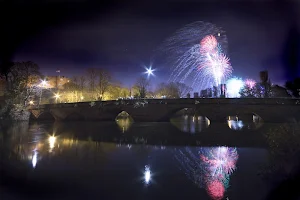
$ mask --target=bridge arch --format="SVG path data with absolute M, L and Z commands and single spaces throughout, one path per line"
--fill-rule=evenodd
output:
M 44 120 L 55 121 L 55 119 L 51 112 L 45 112 L 41 113 L 38 117 L 38 120 Z
M 171 113 L 175 113 L 168 118 L 172 125 L 173 125 L 178 129 L 183 132 L 185 132 L 191 134 L 195 134 L 201 132 L 210 127 L 210 121 L 208 117 L 204 115 L 204 112 L 202 112 L 196 108 L 194 107 L 188 107 L 184 108 L 178 109 L 172 111 Z
M 131 119 L 133 122 L 134 119 L 133 118 L 127 111 L 123 110 L 117 114 L 115 118 L 115 120 L 127 118 Z
M 122 111 L 116 116 L 115 120 L 120 130 L 124 133 L 129 130 L 129 129 L 133 123 L 134 121 L 132 117 L 129 113 L 123 110 L 124 111 Z
M 39 121 L 55 121 L 55 119 L 51 112 L 47 111 L 43 112 L 41 112 L 41 113 L 37 115 L 31 112 L 30 116 L 30 120 L 31 119 Z

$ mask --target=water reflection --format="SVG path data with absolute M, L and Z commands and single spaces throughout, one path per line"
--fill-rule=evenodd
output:
M 250 199 L 241 197 L 245 194 L 237 194 L 241 184 L 250 193 L 257 184 L 257 179 L 251 180 L 255 176 L 242 172 L 236 173 L 236 163 L 238 159 L 238 153 L 235 148 L 223 147 L 179 147 L 165 146 L 165 143 L 156 142 L 154 146 L 148 145 L 149 135 L 140 135 L 134 140 L 126 140 L 131 133 L 121 134 L 116 124 L 112 124 L 115 128 L 115 133 L 108 128 L 107 135 L 116 138 L 115 142 L 104 140 L 106 132 L 99 132 L 99 123 L 84 125 L 77 122 L 77 126 L 57 124 L 45 125 L 46 124 L 18 125 L 12 126 L 4 141 L 9 147 L 17 155 L 18 166 L 24 166 L 31 168 L 21 172 L 29 176 L 28 182 L 39 180 L 48 183 L 52 188 L 52 180 L 55 188 L 60 182 L 63 186 L 71 183 L 71 192 L 77 198 L 77 192 L 86 195 L 100 196 L 112 189 L 125 191 L 124 195 L 133 194 L 143 195 L 146 189 L 151 196 L 156 190 L 159 195 L 170 194 L 182 198 L 187 193 L 200 199 L 206 199 L 207 195 L 216 200 L 227 197 L 230 182 L 230 195 L 235 196 L 239 199 Z M 252 149 L 248 150 L 250 158 L 245 158 L 245 152 L 239 150 L 241 161 L 243 156 L 246 166 L 250 166 L 251 173 L 256 174 L 257 157 L 261 156 L 260 160 L 267 160 L 260 155 L 266 151 L 264 150 L 252 154 Z M 256 196 L 249 194 L 254 199 L 262 199 L 259 191 Z M 106 199 L 115 199 L 115 194 L 109 193 Z M 12 161 L 11 152 L 5 154 L 9 161 Z M 231 173 L 237 174 L 238 179 L 231 179 Z M 241 183 L 236 180 L 246 180 L 250 183 Z M 194 183 L 203 189 L 191 187 Z M 184 187 L 180 190 L 176 190 L 177 186 Z M 144 127 L 140 125 L 139 134 Z M 27 184 L 21 185 L 28 190 Z M 99 181 L 100 176 L 106 181 Z M 96 129 L 93 135 L 91 129 Z M 187 136 L 192 139 L 197 136 Z M 109 127 L 105 123 L 103 127 Z M 176 166 L 180 166 L 181 172 Z M 168 185 L 162 189 L 162 185 Z M 81 189 L 75 190 L 76 186 Z M 244 170 L 247 167 L 240 167 Z M 158 140 L 156 135 L 154 139 Z M 145 185 L 150 187 L 144 188 Z M 77 127 L 85 127 L 80 129 Z
M 38 157 L 38 153 L 35 149 L 33 152 L 34 152 L 32 158 L 32 167 L 35 168 L 37 163 L 37 158 L 38 160 L 37 155 Z
M 206 117 L 197 115 L 185 114 L 184 115 L 175 117 L 170 120 L 172 124 L 176 126 L 179 129 L 184 132 L 191 133 L 193 134 L 201 132 L 205 129 L 209 127 L 210 123 L 210 120 Z
M 237 116 L 228 116 L 228 118 L 227 123 L 229 128 L 233 130 L 239 130 L 250 129 L 255 130 L 261 127 L 263 123 L 261 118 L 257 116 L 253 115 L 251 115 L 251 120 L 249 115 L 248 117 L 247 115 L 248 119 L 243 117 L 244 118 L 241 118 Z
M 124 133 L 129 130 L 129 129 L 131 126 L 133 122 L 133 119 L 132 118 L 127 112 L 123 111 L 116 117 L 116 122 L 120 129 L 121 129 L 122 133 Z
M 229 186 L 230 176 L 236 169 L 236 163 L 238 158 L 238 154 L 236 148 L 222 147 L 216 147 L 198 148 L 198 152 L 194 152 L 194 151 L 187 147 L 184 149 L 180 149 L 176 150 L 175 158 L 180 164 L 181 169 L 183 170 L 190 180 L 192 180 L 198 187 L 205 188 L 212 199 L 217 200 L 222 199 L 226 190 L 227 190 Z
M 146 165 L 145 167 L 144 176 L 144 181 L 147 186 L 149 184 L 151 179 L 151 175 L 150 166 Z
M 49 136 L 48 143 L 49 141 L 49 152 L 51 153 L 54 147 L 55 147 L 56 137 L 54 136 Z

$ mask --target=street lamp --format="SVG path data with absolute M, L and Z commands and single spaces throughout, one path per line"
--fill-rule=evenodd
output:
M 150 66 L 149 68 L 144 68 L 146 69 L 145 74 L 147 74 L 148 78 L 152 75 L 153 76 L 155 76 L 153 72 L 156 70 L 151 68 L 153 67 Z
M 147 74 L 147 78 L 149 79 L 152 74 L 153 77 L 154 76 L 156 75 L 153 73 L 155 70 L 154 68 L 153 70 L 151 65 L 149 68 L 145 67 L 146 71 L 145 70 L 145 74 Z M 150 81 L 151 80 L 149 80 L 149 81 Z
M 60 93 L 59 95 L 58 93 L 54 95 L 54 98 L 56 99 L 56 103 L 57 105 L 57 101 L 60 97 Z
M 29 101 L 30 106 L 31 105 L 34 105 L 34 101 L 30 100 L 32 101 Z

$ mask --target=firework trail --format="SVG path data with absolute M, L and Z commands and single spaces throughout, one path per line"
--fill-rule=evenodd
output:
M 163 49 L 168 53 L 168 57 L 171 62 L 172 68 L 172 72 L 169 81 L 175 82 L 179 81 L 191 86 L 196 89 L 204 89 L 208 87 L 216 86 L 225 82 L 227 78 L 231 75 L 232 68 L 229 62 L 229 58 L 225 55 L 227 48 L 227 38 L 225 34 L 221 29 L 210 23 L 200 22 L 195 22 L 186 26 L 179 30 L 163 44 Z
M 197 185 L 202 188 L 205 188 L 212 199 L 217 200 L 222 199 L 226 190 L 228 189 L 229 185 L 229 178 L 231 174 L 235 171 L 236 167 L 236 163 L 238 158 L 238 154 L 236 148 L 223 147 L 203 148 L 198 149 L 198 153 L 193 153 L 190 148 L 186 147 L 185 149 L 181 150 L 177 150 L 175 156 L 176 160 L 180 163 L 180 168 L 187 176 L 191 180 Z

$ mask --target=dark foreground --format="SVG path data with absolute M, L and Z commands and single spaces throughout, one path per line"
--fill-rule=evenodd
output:
M 241 199 L 246 200 L 276 198 L 270 196 L 276 194 L 277 199 L 292 199 L 292 192 L 287 196 L 280 196 L 291 186 L 280 179 L 280 173 L 277 179 L 271 181 L 260 174 L 270 165 L 270 151 L 262 135 L 263 127 L 257 130 L 228 132 L 212 134 L 208 132 L 188 133 L 181 132 L 174 126 L 170 124 L 153 123 L 133 124 L 130 128 L 110 123 L 89 123 L 78 122 L 65 124 L 51 123 L 18 124 L 3 126 L 1 132 L 0 189 L 1 199 L 56 199 L 117 199 L 121 198 L 130 199 L 225 199 Z M 298 183 L 295 175 L 293 185 Z

